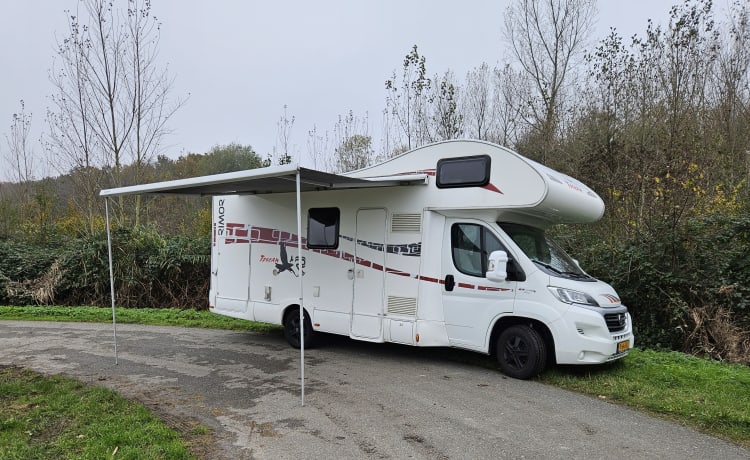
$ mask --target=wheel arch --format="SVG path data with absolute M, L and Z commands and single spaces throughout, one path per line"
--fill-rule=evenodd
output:
M 497 359 L 497 354 L 495 344 L 501 333 L 510 326 L 519 325 L 524 325 L 536 330 L 544 341 L 546 346 L 547 363 L 553 364 L 556 363 L 555 345 L 553 336 L 546 324 L 539 320 L 527 317 L 513 316 L 504 316 L 497 319 L 492 328 L 487 345 L 487 349 L 490 356 Z
M 297 309 L 300 307 L 299 303 L 290 303 L 282 309 L 281 314 L 281 319 L 280 324 L 283 326 L 288 314 L 292 311 Z M 312 322 L 312 316 L 306 307 L 304 310 L 305 313 L 310 319 Z

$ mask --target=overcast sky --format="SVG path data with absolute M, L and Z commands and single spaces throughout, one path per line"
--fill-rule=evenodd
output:
M 175 79 L 172 97 L 190 97 L 168 125 L 174 131 L 165 141 L 167 155 L 174 158 L 187 153 L 204 153 L 214 146 L 233 142 L 250 145 L 264 158 L 278 144 L 277 125 L 286 104 L 289 115 L 295 117 L 291 142 L 305 164 L 307 133 L 316 125 L 319 132 L 331 131 L 338 117 L 352 111 L 359 117 L 369 114 L 369 130 L 377 147 L 385 98 L 384 81 L 401 68 L 404 57 L 415 43 L 426 60 L 429 75 L 442 74 L 450 68 L 461 82 L 468 71 L 484 62 L 493 65 L 504 61 L 502 23 L 508 0 L 317 0 L 313 1 L 193 0 L 153 0 L 152 12 L 162 23 L 159 57 Z M 8 179 L 6 135 L 22 98 L 33 117 L 31 147 L 41 154 L 39 138 L 45 128 L 44 115 L 52 88 L 48 78 L 56 44 L 67 31 L 66 9 L 75 9 L 77 0 L 0 0 L 0 166 L 0 180 Z M 648 18 L 665 24 L 670 6 L 680 0 L 600 0 L 595 39 L 604 37 L 613 26 L 625 37 L 644 32 Z

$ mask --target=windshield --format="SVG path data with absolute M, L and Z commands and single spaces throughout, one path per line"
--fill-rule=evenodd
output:
M 531 260 L 551 275 L 582 279 L 590 279 L 590 276 L 583 272 L 576 262 L 549 237 L 540 229 L 524 225 L 497 222 L 498 224 L 525 254 Z

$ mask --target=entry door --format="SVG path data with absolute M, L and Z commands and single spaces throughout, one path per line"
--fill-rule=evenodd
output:
M 217 309 L 241 312 L 246 312 L 249 290 L 250 266 L 250 242 L 237 242 L 236 238 L 219 237 L 216 267 L 217 273 L 216 283 Z
M 485 278 L 488 256 L 494 250 L 507 250 L 496 235 L 484 223 L 479 221 L 446 219 L 442 259 L 443 305 L 446 328 L 450 341 L 454 345 L 485 351 L 485 345 L 492 323 L 499 315 L 513 311 L 514 299 L 518 282 L 514 281 L 493 282 Z
M 350 332 L 352 337 L 375 340 L 379 340 L 382 336 L 382 323 L 384 308 L 385 267 L 386 209 L 362 209 L 357 212 L 356 220 L 355 251 L 355 258 L 353 272 L 354 289 L 351 328 Z

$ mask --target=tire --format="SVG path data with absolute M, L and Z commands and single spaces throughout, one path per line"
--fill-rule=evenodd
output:
M 293 307 L 288 310 L 284 317 L 283 325 L 284 329 L 284 335 L 289 344 L 294 348 L 299 349 L 300 347 L 300 328 L 299 307 Z M 304 315 L 304 344 L 306 349 L 314 347 L 315 343 L 315 334 L 313 330 L 309 316 L 305 310 Z
M 496 342 L 496 353 L 501 371 L 510 377 L 518 379 L 530 379 L 543 371 L 546 365 L 546 344 L 538 332 L 527 325 L 515 325 L 507 328 L 500 334 Z

